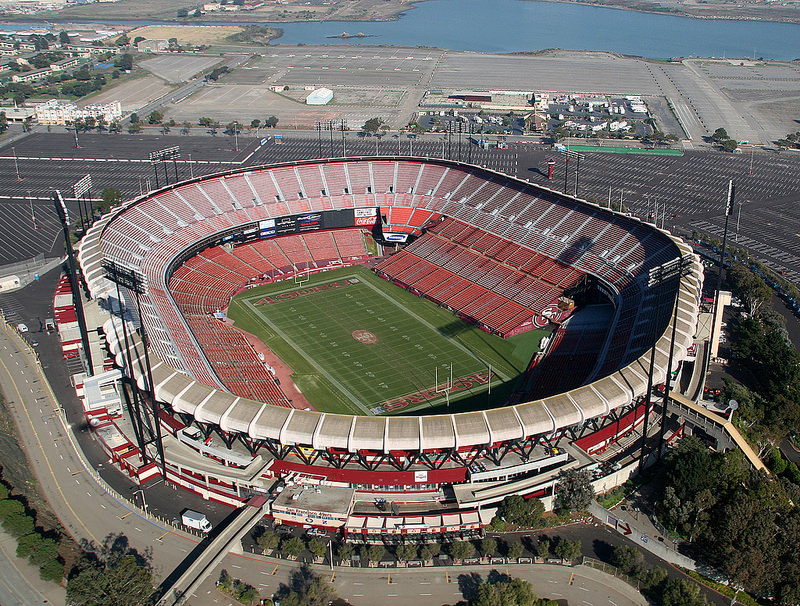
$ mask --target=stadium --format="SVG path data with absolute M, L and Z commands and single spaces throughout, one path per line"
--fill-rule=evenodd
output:
M 79 244 L 78 260 L 91 297 L 113 312 L 127 301 L 126 322 L 113 314 L 102 328 L 114 358 L 161 407 L 155 407 L 158 429 L 202 456 L 202 464 L 166 443 L 160 470 L 139 441 L 141 467 L 128 470 L 140 480 L 165 472 L 172 482 L 233 506 L 254 494 L 273 495 L 273 516 L 283 521 L 340 529 L 357 536 L 475 530 L 485 522 L 480 512 L 511 493 L 551 498 L 559 469 L 588 465 L 596 453 L 632 434 L 651 409 L 647 391 L 678 369 L 693 344 L 704 270 L 687 245 L 665 231 L 630 216 L 484 168 L 452 161 L 405 157 L 366 157 L 295 162 L 235 170 L 169 185 L 121 205 L 93 225 Z M 384 515 L 357 505 L 400 492 L 413 495 Z M 110 264 L 138 276 L 138 293 L 118 286 L 107 277 Z M 625 481 L 636 465 L 620 473 L 595 474 L 605 489 Z M 304 495 L 293 489 L 300 485 L 317 487 Z

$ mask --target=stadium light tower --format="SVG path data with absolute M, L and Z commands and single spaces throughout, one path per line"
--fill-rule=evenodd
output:
M 174 167 L 175 181 L 178 182 L 177 163 L 177 157 L 179 156 L 180 146 L 174 146 L 164 149 L 150 152 L 149 159 L 154 169 L 156 185 L 156 189 L 159 189 L 158 174 L 158 164 L 162 162 L 164 163 L 164 169 L 165 185 L 169 185 L 168 174 L 166 164 L 167 160 L 172 160 Z
M 73 185 L 73 193 L 75 198 L 78 203 L 78 207 L 81 212 L 81 217 L 83 222 L 83 215 L 85 214 L 84 232 L 87 228 L 87 225 L 91 223 L 93 210 L 90 198 L 91 194 L 92 182 L 91 175 L 87 174 Z
M 154 387 L 148 349 L 148 336 L 146 332 L 141 309 L 140 295 L 144 292 L 144 283 L 143 276 L 135 270 L 123 266 L 112 261 L 104 261 L 103 266 L 109 280 L 116 283 L 119 287 L 123 287 L 134 293 L 138 311 L 142 345 L 145 362 L 145 395 L 149 397 L 150 406 L 143 406 L 144 412 L 142 429 L 147 429 L 149 436 L 143 436 L 141 447 L 143 460 L 149 456 L 146 449 L 149 444 L 155 444 L 163 479 L 167 482 L 167 475 L 164 456 L 160 422 L 160 413 Z M 138 389 L 131 364 L 130 370 L 134 389 Z
M 93 376 L 93 366 L 91 356 L 90 346 L 84 311 L 82 295 L 78 282 L 74 258 L 74 253 L 71 242 L 69 228 L 70 219 L 68 210 L 59 190 L 55 190 L 52 195 L 56 212 L 61 222 L 67 255 L 68 269 L 71 289 L 76 310 L 77 319 L 85 358 L 88 376 Z
M 663 455 L 663 445 L 666 427 L 667 408 L 672 384 L 672 365 L 673 361 L 679 303 L 679 290 L 676 291 L 672 322 L 673 322 L 671 336 L 668 360 L 664 394 L 662 405 L 662 415 L 657 452 L 659 461 Z M 692 253 L 682 256 L 677 267 L 671 270 L 674 274 L 673 279 L 679 279 L 689 274 L 694 260 Z
M 725 216 L 724 231 L 719 263 L 719 273 L 716 288 L 714 295 L 714 305 L 713 309 L 711 331 L 707 356 L 709 358 L 705 361 L 710 361 L 711 353 L 716 336 L 716 326 L 718 313 L 720 292 L 722 287 L 725 264 L 725 255 L 729 220 L 734 211 L 735 203 L 735 182 L 731 179 L 728 184 L 728 190 L 726 203 Z
M 684 272 L 691 268 L 692 260 L 692 254 L 679 258 L 675 258 L 648 271 L 648 288 L 654 291 L 653 298 L 656 302 L 656 306 L 660 306 L 663 289 L 665 285 L 669 285 L 680 279 Z M 653 386 L 653 378 L 656 346 L 659 339 L 655 338 L 652 346 L 648 373 L 648 377 L 641 443 L 639 467 L 640 471 L 644 469 L 647 451 L 646 447 L 649 416 Z M 675 321 L 677 317 L 678 293 L 676 289 L 675 302 L 675 317 L 673 321 L 672 339 L 666 372 L 665 391 L 669 392 L 671 370 L 675 333 Z M 664 427 L 666 406 L 668 398 L 665 396 L 662 414 L 662 432 Z

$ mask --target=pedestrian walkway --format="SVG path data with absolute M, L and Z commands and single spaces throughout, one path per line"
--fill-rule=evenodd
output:
M 634 510 L 624 510 L 619 506 L 611 510 L 605 509 L 593 500 L 587 508 L 590 513 L 603 523 L 608 525 L 637 544 L 640 548 L 649 552 L 666 561 L 691 570 L 697 570 L 697 565 L 695 561 L 677 552 L 677 545 L 659 531 L 649 517 L 642 512 Z

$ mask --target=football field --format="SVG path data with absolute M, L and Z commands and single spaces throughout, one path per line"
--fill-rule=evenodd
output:
M 304 277 L 301 285 L 292 280 L 255 288 L 235 296 L 227 313 L 238 327 L 257 336 L 292 369 L 294 382 L 316 409 L 327 412 L 374 415 L 408 412 L 439 412 L 496 405 L 508 395 L 537 348 L 543 333 L 534 331 L 505 340 L 470 326 L 451 313 L 382 279 L 363 267 L 355 266 Z

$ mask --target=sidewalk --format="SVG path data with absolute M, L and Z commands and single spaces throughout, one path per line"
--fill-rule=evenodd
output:
M 610 511 L 599 505 L 596 501 L 592 501 L 587 508 L 589 512 L 603 523 L 612 527 L 635 543 L 642 549 L 646 550 L 664 560 L 690 570 L 697 570 L 697 565 L 695 561 L 677 552 L 676 547 L 670 539 L 664 537 L 656 528 L 650 519 L 642 512 L 622 510 L 619 506 Z
M 43 604 L 63 606 L 66 601 L 65 589 L 59 585 L 39 579 L 39 569 L 24 560 L 16 557 L 17 540 L 0 528 L 0 575 L 4 581 L 0 589 L 0 603 L 4 606 L 32 606 L 38 604 Z

